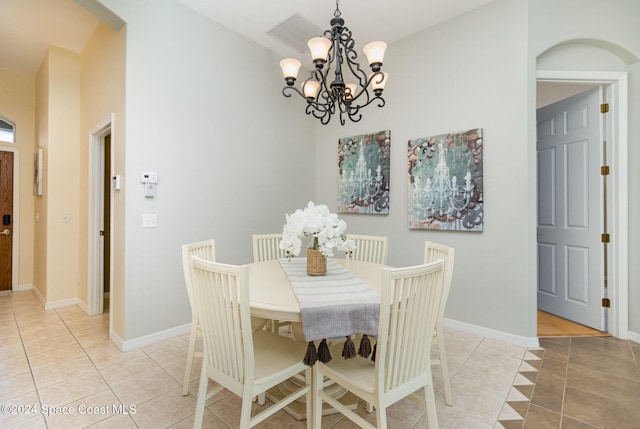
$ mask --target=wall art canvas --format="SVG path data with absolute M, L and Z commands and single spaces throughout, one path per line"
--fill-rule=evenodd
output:
M 479 128 L 466 131 L 414 139 L 408 141 L 408 217 L 410 229 L 430 229 L 460 231 L 483 231 L 483 130 Z
M 338 213 L 389 214 L 390 144 L 390 130 L 375 133 L 343 138 L 339 139 L 338 162 L 339 171 L 338 188 Z
M 44 150 L 41 148 L 39 148 L 34 155 L 33 160 L 34 174 L 33 179 L 33 191 L 34 195 L 39 196 L 43 196 L 43 172 Z

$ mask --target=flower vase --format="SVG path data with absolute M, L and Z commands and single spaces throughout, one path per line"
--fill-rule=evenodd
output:
M 309 248 L 307 251 L 307 271 L 308 275 L 313 276 L 319 276 L 326 275 L 327 269 L 326 261 L 326 257 L 322 254 L 320 250 Z

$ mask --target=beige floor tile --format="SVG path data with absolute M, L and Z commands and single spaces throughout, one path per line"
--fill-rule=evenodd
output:
M 0 380 L 7 378 L 13 377 L 25 373 L 29 373 L 30 369 L 26 356 L 17 359 L 11 360 L 5 360 L 4 355 L 0 361 Z
M 18 342 L 19 343 L 3 344 L 0 348 L 0 355 L 3 360 L 11 361 L 27 357 L 26 356 L 24 348 L 22 344 Z
M 24 343 L 24 347 L 29 355 L 36 355 L 42 353 L 48 352 L 52 350 L 75 344 L 78 344 L 75 338 L 71 333 L 57 336 L 47 339 Z
M 186 363 L 186 359 L 183 361 L 177 361 L 168 365 L 162 367 L 166 371 L 180 383 L 184 382 L 183 381 Z M 198 380 L 200 375 L 202 359 L 201 357 L 196 357 L 198 358 L 194 358 L 191 369 L 190 377 L 190 381 Z
M 148 355 L 143 355 L 137 358 L 128 360 L 122 363 L 102 368 L 100 372 L 107 382 L 108 384 L 112 386 L 123 383 L 147 379 L 151 376 L 156 375 L 161 372 L 164 372 L 160 366 L 152 359 Z
M 29 361 L 32 368 L 37 369 L 43 368 L 61 363 L 65 361 L 76 359 L 86 355 L 84 351 L 78 344 L 73 344 L 71 345 L 55 349 L 47 353 L 29 356 Z
M 212 413 L 209 410 L 205 409 L 204 414 L 202 426 L 203 428 L 212 429 L 228 429 L 228 426 L 226 425 Z M 188 417 L 173 425 L 169 426 L 170 429 L 192 429 L 193 427 L 195 414 Z
M 40 368 L 34 368 L 32 372 L 36 385 L 38 389 L 67 380 L 91 374 L 97 374 L 98 371 L 86 354 L 78 357 L 79 358 L 63 361 L 57 364 Z
M 49 429 L 67 429 L 84 428 L 93 424 L 100 422 L 117 415 L 122 409 L 117 399 L 110 390 L 105 390 L 83 397 L 81 399 L 65 404 L 65 408 L 56 409 L 52 407 L 50 410 L 51 414 L 45 416 Z M 58 412 L 64 409 L 68 412 Z
M 187 344 L 184 344 L 180 339 L 180 343 L 176 343 L 168 347 L 162 348 L 149 353 L 147 354 L 155 361 L 161 366 L 163 367 L 179 362 L 185 363 L 187 356 Z
M 123 363 L 129 360 L 138 358 L 145 355 L 143 351 L 139 349 L 124 352 L 119 350 L 110 340 L 93 343 L 84 346 L 84 349 L 97 368 L 100 369 L 110 366 Z
M 499 395 L 488 391 L 483 383 L 476 379 L 462 379 L 457 377 L 452 380 L 452 385 L 453 395 L 455 399 L 455 407 L 458 407 L 468 415 L 478 420 L 485 422 L 496 422 L 503 405 L 506 400 L 508 392 Z
M 72 332 L 78 343 L 84 347 L 97 342 L 109 341 L 109 334 L 108 327 L 101 327 L 89 328 L 84 330 Z
M 45 340 L 56 336 L 68 334 L 70 332 L 67 327 L 63 324 L 56 324 L 51 326 L 43 326 L 28 330 L 25 331 L 21 330 L 21 334 L 22 338 L 25 343 L 34 341 Z
M 21 427 L 23 422 L 33 419 L 41 415 L 40 410 L 40 403 L 38 397 L 37 392 L 34 390 L 27 393 L 4 400 L 1 400 L 3 406 L 9 407 L 6 412 L 0 412 L 0 427 L 5 428 L 17 425 L 17 427 Z
M 186 348 L 186 345 L 188 345 L 188 339 L 186 343 L 182 338 L 183 337 L 178 336 L 164 340 L 148 345 L 141 347 L 141 348 L 145 353 L 150 354 L 166 349 L 178 347 L 179 348 Z
M 45 311 L 41 312 L 37 312 L 24 315 L 18 315 L 17 318 L 18 323 L 21 327 L 26 324 L 34 322 L 55 323 L 59 323 L 61 320 L 57 313 L 54 311 Z
M 130 415 L 119 414 L 100 421 L 100 422 L 87 426 L 87 429 L 137 429 L 137 426 Z
M 33 383 L 33 379 L 30 373 L 25 373 L 1 380 L 0 381 L 0 401 L 5 401 L 11 398 L 35 391 L 35 384 Z
M 181 395 L 181 388 L 177 388 L 172 391 L 143 403 L 136 406 L 136 412 L 132 416 L 137 425 L 142 429 L 155 429 L 161 427 L 167 427 L 180 422 L 194 413 L 196 400 L 192 395 L 184 396 Z
M 3 428 L 8 429 L 48 429 L 46 423 L 44 416 L 41 414 L 39 415 L 35 415 L 28 418 L 12 425 L 8 426 L 3 426 Z
M 123 404 L 141 404 L 147 401 L 167 393 L 182 386 L 176 380 L 160 368 L 156 367 L 153 372 L 147 372 L 145 377 L 137 377 L 116 385 L 111 385 L 113 390 Z
M 39 389 L 39 394 L 42 404 L 53 407 L 61 406 L 105 390 L 108 390 L 108 386 L 99 373 L 91 373 L 50 385 Z
M 22 342 L 22 338 L 21 338 L 19 329 L 15 326 L 4 326 L 0 325 L 0 344 L 4 345 L 8 345 Z
M 455 406 L 447 406 L 443 400 L 436 403 L 436 410 L 439 428 L 454 429 L 488 429 L 493 428 L 493 424 L 481 421 L 467 414 L 459 407 Z M 420 429 L 429 427 L 426 412 L 413 428 L 416 429 Z
M 93 316 L 92 318 L 70 321 L 65 321 L 66 324 L 69 330 L 74 333 L 88 329 L 103 328 L 108 329 L 109 324 L 108 321 L 100 316 Z

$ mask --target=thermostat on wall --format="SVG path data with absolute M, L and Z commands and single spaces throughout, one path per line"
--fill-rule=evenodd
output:
M 141 175 L 141 183 L 154 183 L 154 184 L 158 182 L 158 177 L 156 172 L 142 172 Z

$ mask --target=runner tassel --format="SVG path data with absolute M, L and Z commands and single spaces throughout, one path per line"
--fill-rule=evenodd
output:
M 318 355 L 319 361 L 323 363 L 327 363 L 331 361 L 332 357 L 330 351 L 330 350 L 327 344 L 326 339 L 323 339 L 320 344 L 318 348 Z
M 368 358 L 371 353 L 371 344 L 370 340 L 366 334 L 364 334 L 361 340 L 358 352 L 358 355 L 365 358 Z
M 342 355 L 345 359 L 352 358 L 356 356 L 356 353 L 355 346 L 350 336 L 346 336 L 346 341 L 344 345 Z
M 305 365 L 309 366 L 313 366 L 318 360 L 318 353 L 317 353 L 315 345 L 313 341 L 309 341 L 307 351 L 304 357 L 303 362 Z

